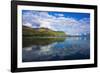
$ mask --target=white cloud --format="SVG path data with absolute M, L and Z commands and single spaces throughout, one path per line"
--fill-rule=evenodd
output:
M 55 14 L 55 16 L 61 17 L 65 16 L 62 14 Z
M 90 27 L 88 26 L 90 26 L 89 23 L 90 25 L 89 20 L 90 22 L 89 18 L 83 18 L 79 20 L 74 19 L 76 18 L 68 17 L 64 17 L 64 15 L 62 14 L 55 14 L 59 16 L 60 17 L 58 17 L 48 14 L 48 12 L 44 12 L 34 11 L 28 11 L 30 12 L 25 12 L 27 13 L 23 14 L 23 25 L 24 25 L 35 28 L 39 27 L 43 27 L 51 29 L 56 31 L 60 30 L 58 31 L 63 31 L 67 33 L 74 34 L 78 34 L 83 32 L 84 33 L 89 32 Z
M 32 24 L 28 23 L 24 24 L 23 25 L 28 27 L 32 27 Z

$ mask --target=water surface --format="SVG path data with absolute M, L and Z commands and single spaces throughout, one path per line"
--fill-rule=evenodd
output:
M 43 61 L 50 61 L 65 60 L 74 60 L 89 59 L 90 57 L 90 39 L 87 37 L 64 37 L 60 38 L 54 37 L 56 38 L 50 37 L 52 38 L 48 37 L 43 37 L 45 38 L 41 37 L 36 38 L 28 37 L 24 37 L 23 40 L 22 56 L 22 61 L 24 62 L 28 62 Z

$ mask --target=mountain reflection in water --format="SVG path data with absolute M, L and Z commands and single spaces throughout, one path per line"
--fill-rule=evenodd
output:
M 27 62 L 42 61 L 50 61 L 65 60 L 74 60 L 85 59 L 89 59 L 90 57 L 90 39 L 87 37 L 68 37 L 64 38 L 23 38 L 23 43 L 22 56 L 22 60 L 23 62 Z

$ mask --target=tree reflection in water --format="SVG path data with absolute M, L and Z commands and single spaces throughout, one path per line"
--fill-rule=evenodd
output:
M 70 60 L 85 59 L 89 59 L 90 57 L 90 42 L 89 38 L 85 37 L 84 38 L 82 37 L 67 37 L 65 38 L 24 38 L 23 41 L 23 47 L 22 54 L 23 62 L 27 62 L 40 61 L 48 61 L 63 60 Z

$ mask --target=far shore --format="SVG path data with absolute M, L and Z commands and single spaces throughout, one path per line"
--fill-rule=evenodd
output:
M 23 37 L 31 37 L 31 38 L 66 38 L 66 37 L 84 37 L 84 36 L 43 36 L 41 37 L 41 36 L 23 36 Z M 86 36 L 85 36 L 86 37 Z

